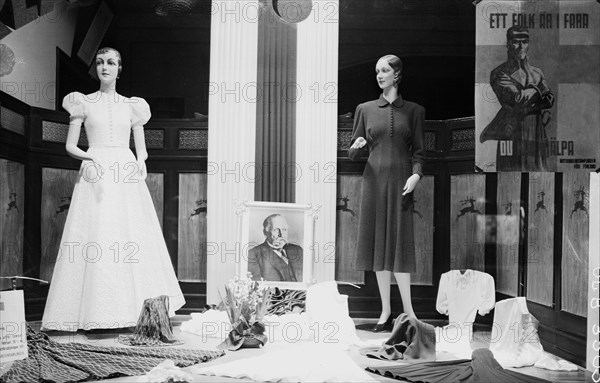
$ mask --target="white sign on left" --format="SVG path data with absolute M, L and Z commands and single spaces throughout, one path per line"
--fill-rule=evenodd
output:
M 27 358 L 28 357 L 27 338 L 27 328 L 25 319 L 24 300 L 23 290 L 0 291 L 0 364 Z

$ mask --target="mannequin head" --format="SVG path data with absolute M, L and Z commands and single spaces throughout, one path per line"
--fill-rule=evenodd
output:
M 385 55 L 379 59 L 376 65 L 377 80 L 380 87 L 383 89 L 389 88 L 391 86 L 398 87 L 402 76 L 402 67 L 403 69 L 402 61 L 397 56 L 393 55 Z
M 108 84 L 114 83 L 118 79 L 122 69 L 121 57 L 120 53 L 116 49 L 108 47 L 100 48 L 96 55 L 96 72 L 101 83 Z

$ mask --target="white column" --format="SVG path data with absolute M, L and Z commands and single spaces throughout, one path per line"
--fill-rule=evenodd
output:
M 307 19 L 298 23 L 297 70 L 298 93 L 296 131 L 296 161 L 302 174 L 298 174 L 296 186 L 296 203 L 321 205 L 315 229 L 315 261 L 312 277 L 318 282 L 334 279 L 335 273 L 336 196 L 337 162 L 337 127 L 339 4 L 338 0 L 313 0 L 313 11 Z
M 590 173 L 589 206 L 589 272 L 588 295 L 587 336 L 587 358 L 586 363 L 587 369 L 593 373 L 593 377 L 597 382 L 600 377 L 600 369 L 596 367 L 600 365 L 597 348 L 600 341 L 600 336 L 598 332 L 600 328 L 600 317 L 599 310 L 600 300 L 599 296 L 600 286 L 600 257 L 600 182 L 600 174 L 592 172 Z
M 246 0 L 223 0 L 212 2 L 209 105 L 208 163 L 207 174 L 207 304 L 216 304 L 220 301 L 219 290 L 223 296 L 225 283 L 237 273 L 237 217 L 234 205 L 236 199 L 253 201 L 254 191 L 254 170 L 256 114 L 257 42 L 260 6 L 258 1 Z

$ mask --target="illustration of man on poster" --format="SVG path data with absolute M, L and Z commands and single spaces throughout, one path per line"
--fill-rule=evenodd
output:
M 546 162 L 548 154 L 548 140 L 545 129 L 551 119 L 551 114 L 549 110 L 554 104 L 555 96 L 547 84 L 541 69 L 530 65 L 528 61 L 529 37 L 529 32 L 527 28 L 518 25 L 510 27 L 507 31 L 507 42 L 508 56 L 507 61 L 491 71 L 490 78 L 490 84 L 501 106 L 497 114 L 481 133 L 480 138 L 481 143 L 490 140 L 497 140 L 496 171 L 548 171 Z

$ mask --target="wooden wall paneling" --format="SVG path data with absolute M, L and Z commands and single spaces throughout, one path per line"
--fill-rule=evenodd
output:
M 207 229 L 206 224 L 206 212 L 207 208 L 206 189 L 206 173 L 180 173 L 179 177 L 178 252 L 178 279 L 182 281 L 197 281 L 206 282 L 207 257 L 206 234 Z
M 485 175 L 478 174 L 451 175 L 450 195 L 451 199 L 450 216 L 450 269 L 471 269 L 485 271 L 485 186 Z
M 41 235 L 41 229 L 42 225 L 41 218 L 42 173 L 42 168 L 39 161 L 39 155 L 28 153 L 25 145 L 22 150 L 27 164 L 26 166 L 25 179 L 26 190 L 24 198 L 24 208 L 25 212 L 24 225 L 24 237 L 23 268 L 25 276 L 40 278 L 40 270 L 42 254 Z M 25 308 L 26 320 L 41 320 L 45 304 L 46 297 L 49 285 L 36 283 L 28 283 L 24 282 L 25 294 Z M 31 138 L 32 130 L 28 127 L 28 137 Z
M 564 173 L 562 189 L 563 213 L 561 276 L 561 309 L 574 314 L 586 317 L 588 309 L 587 305 L 589 244 L 589 207 L 590 179 L 589 174 L 581 172 L 577 173 Z
M 51 281 L 54 267 L 60 248 L 60 242 L 62 235 L 64 226 L 68 213 L 75 184 L 78 177 L 78 170 L 74 170 L 53 168 L 42 168 L 42 184 L 41 207 L 40 217 L 41 223 L 41 239 L 42 251 L 40 265 L 40 278 L 44 280 Z
M 497 196 L 496 201 L 497 206 L 496 227 L 496 290 L 513 297 L 518 296 L 519 253 L 520 223 L 521 219 L 520 215 L 521 203 L 520 197 L 521 183 L 521 173 L 515 172 L 500 172 L 498 176 Z
M 164 214 L 164 198 L 165 200 L 164 191 L 164 173 L 148 173 L 146 180 L 145 180 L 148 187 L 161 228 L 163 228 Z
M 1 276 L 23 275 L 24 221 L 24 194 L 25 168 L 24 164 L 4 159 L 0 159 L 0 202 L 2 205 L 2 214 L 0 214 L 0 262 Z M 11 281 L 3 279 L 0 282 L 0 290 L 11 288 Z
M 0 106 L 0 129 L 6 129 L 21 135 L 25 136 L 25 116 L 11 109 L 4 106 Z
M 423 176 L 414 192 L 414 197 L 415 201 L 413 218 L 414 226 L 416 261 L 416 273 L 411 276 L 411 284 L 418 285 L 433 285 L 433 248 L 434 226 L 434 176 Z
M 433 251 L 434 255 L 433 270 L 433 277 L 434 286 L 438 286 L 440 275 L 450 269 L 450 229 L 451 225 L 450 208 L 451 204 L 450 191 L 451 183 L 450 181 L 452 173 L 448 171 L 448 164 L 441 160 L 428 161 L 428 165 L 432 166 L 434 175 L 434 182 L 435 191 L 434 200 L 434 221 L 436 228 L 434 234 L 434 242 Z M 434 297 L 434 299 L 437 295 L 437 288 Z
M 337 178 L 336 233 L 336 268 L 335 279 L 339 281 L 362 284 L 364 283 L 364 271 L 355 270 L 358 233 L 358 223 L 360 211 L 362 176 L 356 175 L 344 174 Z
M 527 278 L 526 295 L 528 300 L 548 306 L 553 306 L 553 272 L 554 246 L 555 180 L 554 173 L 529 173 L 528 220 L 527 249 Z

